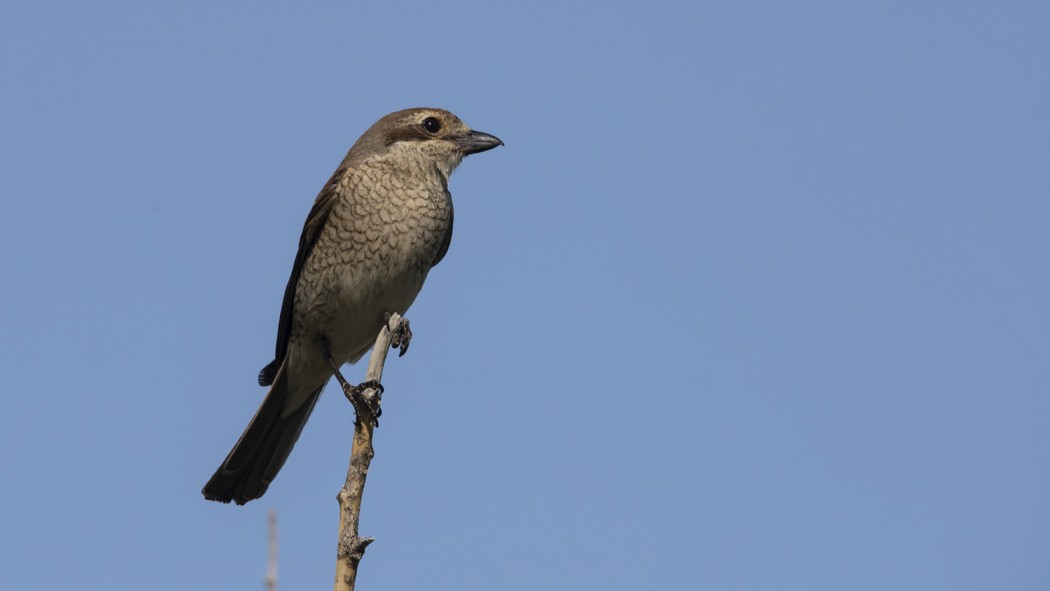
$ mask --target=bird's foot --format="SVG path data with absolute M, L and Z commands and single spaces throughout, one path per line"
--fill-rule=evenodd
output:
M 404 356 L 408 349 L 413 335 L 407 318 L 401 317 L 396 328 L 392 331 L 390 340 L 391 348 L 399 349 L 399 357 Z M 385 317 L 388 324 L 391 314 L 387 313 Z
M 356 386 L 349 384 L 332 358 L 327 341 L 322 341 L 319 347 L 323 357 L 333 372 L 344 394 L 354 407 L 358 423 L 364 417 L 370 419 L 373 426 L 378 427 L 378 419 L 381 414 L 381 399 L 384 388 L 378 381 L 372 380 L 364 382 Z
M 381 400 L 384 388 L 378 381 L 370 380 L 353 386 L 340 379 L 340 384 L 343 390 L 344 394 L 354 407 L 358 422 L 367 418 L 376 428 L 379 424 L 378 420 L 382 413 Z

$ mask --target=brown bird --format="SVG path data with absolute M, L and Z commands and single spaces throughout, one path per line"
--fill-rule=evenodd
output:
M 205 499 L 242 504 L 262 496 L 285 462 L 335 367 L 358 360 L 369 350 L 390 312 L 404 313 L 417 297 L 430 269 L 443 259 L 449 247 L 453 226 L 453 207 L 448 187 L 449 176 L 465 156 L 504 145 L 498 137 L 472 130 L 452 113 L 431 107 L 398 111 L 381 118 L 357 140 L 316 199 L 304 225 L 297 254 L 285 292 L 278 327 L 275 358 L 258 375 L 260 385 L 271 387 L 255 415 L 224 461 L 202 490 Z

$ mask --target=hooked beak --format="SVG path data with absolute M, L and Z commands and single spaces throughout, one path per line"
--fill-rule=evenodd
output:
M 453 138 L 460 150 L 466 155 L 483 152 L 504 144 L 500 139 L 494 136 L 483 132 L 476 131 L 472 131 L 465 135 Z

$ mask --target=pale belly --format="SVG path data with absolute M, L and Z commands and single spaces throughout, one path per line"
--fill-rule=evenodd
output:
M 341 297 L 338 311 L 330 326 L 325 332 L 331 346 L 333 356 L 338 363 L 356 362 L 370 349 L 386 321 L 387 315 L 392 313 L 405 314 L 421 290 L 426 275 L 418 273 L 401 273 L 386 280 L 382 289 L 365 294 L 359 293 L 360 287 L 353 285 L 343 285 L 343 292 L 350 292 L 348 297 Z
M 311 304 L 325 309 L 328 313 L 298 327 L 303 338 L 294 338 L 289 350 L 289 380 L 296 392 L 311 392 L 322 386 L 333 374 L 320 352 L 321 342 L 327 342 L 333 361 L 338 365 L 355 362 L 367 353 L 374 343 L 389 313 L 404 314 L 414 301 L 423 284 L 427 273 L 402 271 L 368 281 L 353 281 L 350 276 L 340 278 Z

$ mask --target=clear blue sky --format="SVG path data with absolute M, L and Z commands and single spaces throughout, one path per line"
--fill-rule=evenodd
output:
M 263 395 L 255 374 L 271 358 L 279 308 L 303 221 L 316 194 L 352 142 L 380 115 L 409 106 L 438 106 L 505 140 L 506 147 L 469 158 L 452 179 L 457 225 L 452 247 L 409 313 L 417 337 L 408 356 L 387 363 L 385 412 L 365 499 L 361 533 L 377 537 L 362 563 L 361 589 L 567 589 L 1030 590 L 1050 588 L 1050 13 L 1046 2 L 717 2 L 695 3 L 307 3 L 9 2 L 0 21 L 0 188 L 2 428 L 0 434 L 0 589 L 260 589 L 265 567 L 265 514 L 272 507 L 280 513 L 282 589 L 326 589 L 333 579 L 338 491 L 345 473 L 353 418 L 351 406 L 330 386 L 283 472 L 263 499 L 241 508 L 205 502 L 198 492 L 241 431 Z

